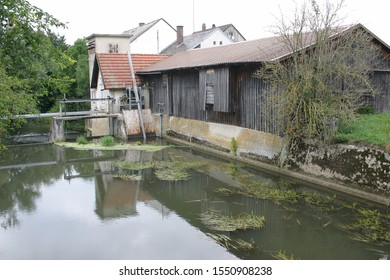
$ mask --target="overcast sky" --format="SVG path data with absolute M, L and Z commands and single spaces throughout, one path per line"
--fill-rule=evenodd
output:
M 207 27 L 211 27 L 212 24 L 221 25 L 232 23 L 247 40 L 257 39 L 272 36 L 269 27 L 276 23 L 276 18 L 280 17 L 280 10 L 287 15 L 292 15 L 297 2 L 298 6 L 304 0 L 164 0 L 55 0 L 27 0 L 32 4 L 42 9 L 68 25 L 68 29 L 59 32 L 66 37 L 68 43 L 72 44 L 76 39 L 86 37 L 94 33 L 121 33 L 126 30 L 136 27 L 141 22 L 147 23 L 163 17 L 174 29 L 178 25 L 183 25 L 185 36 L 201 29 L 202 23 L 206 23 Z M 375 34 L 390 45 L 390 33 L 389 16 L 390 0 L 346 0 L 344 9 L 342 10 L 345 24 L 356 23 L 362 23 Z

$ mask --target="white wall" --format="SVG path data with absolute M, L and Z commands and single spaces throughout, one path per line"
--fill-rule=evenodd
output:
M 110 49 L 110 44 L 118 44 L 118 53 L 127 53 L 129 50 L 130 38 L 128 37 L 111 36 L 109 35 L 104 36 L 104 38 L 102 34 L 102 38 L 101 36 L 95 37 L 95 52 L 98 53 L 109 53 Z
M 205 48 L 209 47 L 225 45 L 231 44 L 234 42 L 229 38 L 228 38 L 226 34 L 221 31 L 220 29 L 216 29 L 208 38 L 201 43 L 201 48 Z
M 131 53 L 136 54 L 157 54 L 166 47 L 170 44 L 175 41 L 177 36 L 176 31 L 172 28 L 164 21 L 160 19 L 160 21 L 134 41 L 131 44 Z

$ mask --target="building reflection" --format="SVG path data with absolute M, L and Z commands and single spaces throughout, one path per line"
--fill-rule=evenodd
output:
M 132 175 L 139 177 L 135 180 L 125 180 L 117 176 L 122 172 L 115 163 L 111 161 L 103 161 L 101 162 L 95 162 L 94 166 L 95 170 L 95 174 L 99 174 L 96 178 L 95 182 L 96 204 L 96 209 L 95 211 L 100 219 L 111 219 L 138 215 L 137 208 L 137 203 L 142 202 L 152 209 L 156 210 L 163 216 L 168 215 L 171 211 L 148 193 L 143 190 L 142 186 L 145 181 L 140 179 L 152 171 L 150 170 L 143 170 L 131 171 Z M 150 153 L 142 151 L 122 151 L 121 160 L 125 160 L 127 162 L 149 162 L 153 160 L 153 153 Z M 95 150 L 95 156 L 100 157 L 101 152 Z

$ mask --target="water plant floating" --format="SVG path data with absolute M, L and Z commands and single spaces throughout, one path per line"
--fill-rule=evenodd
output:
M 201 220 L 206 226 L 212 230 L 219 231 L 225 231 L 230 232 L 238 230 L 256 229 L 260 229 L 264 226 L 265 222 L 265 218 L 264 216 L 249 214 L 242 214 L 235 216 L 225 216 L 213 211 L 211 211 L 201 214 Z
M 252 238 L 250 242 L 239 239 L 236 240 L 232 239 L 226 235 L 222 234 L 214 234 L 208 233 L 207 235 L 213 239 L 217 241 L 217 243 L 229 250 L 242 251 L 248 251 L 256 249 L 256 245 Z
M 80 144 L 72 142 L 56 142 L 55 144 L 62 147 L 71 148 L 79 150 L 135 150 L 151 152 L 155 152 L 160 151 L 167 148 L 171 148 L 171 146 L 149 145 L 136 145 L 125 143 L 117 143 L 111 146 L 104 146 L 99 143 L 94 143 Z

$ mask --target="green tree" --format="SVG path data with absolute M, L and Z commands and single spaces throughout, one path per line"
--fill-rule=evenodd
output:
M 63 37 L 57 35 L 55 30 L 67 27 L 51 15 L 23 0 L 2 0 L 0 6 L 0 124 L 0 137 L 5 137 L 14 126 L 23 120 L 4 119 L 12 115 L 33 112 L 36 108 L 43 113 L 55 104 L 58 97 L 67 93 L 74 80 L 63 71 L 74 62 L 66 53 L 67 46 Z
M 71 88 L 71 96 L 77 98 L 87 98 L 89 95 L 89 71 L 88 56 L 87 41 L 84 39 L 77 39 L 74 44 L 67 49 L 67 54 L 76 62 L 70 66 L 67 71 L 69 76 L 74 75 L 74 82 Z
M 8 76 L 17 78 L 25 87 L 26 92 L 33 95 L 37 106 L 41 111 L 45 111 L 52 106 L 53 100 L 55 97 L 66 93 L 69 89 L 72 79 L 64 74 L 63 70 L 74 62 L 65 54 L 64 42 L 63 38 L 58 36 L 54 31 L 59 28 L 65 28 L 65 25 L 47 13 L 23 0 L 4 0 L 0 6 L 0 62 L 5 71 Z
M 1 115 L 0 124 L 0 138 L 7 137 L 9 133 L 13 128 L 17 128 L 25 120 L 21 119 L 12 119 L 10 116 L 27 112 L 34 112 L 34 101 L 31 95 L 27 94 L 26 88 L 20 80 L 14 77 L 11 77 L 7 75 L 4 68 L 0 64 L 0 117 Z M 3 148 L 0 142 L 0 150 Z
M 363 94 L 373 94 L 374 90 L 370 83 L 370 73 L 378 59 L 377 49 L 372 43 L 372 38 L 361 28 L 348 28 L 340 26 L 341 20 L 339 16 L 344 0 L 334 5 L 327 0 L 322 8 L 315 0 L 312 0 L 296 10 L 293 18 L 289 19 L 282 15 L 278 23 L 274 28 L 275 33 L 280 37 L 284 46 L 292 55 L 287 59 L 266 64 L 257 75 L 269 82 L 275 117 L 288 139 L 287 143 L 290 145 L 296 141 L 309 140 L 320 142 L 330 142 L 338 122 L 347 119 L 353 118 L 356 110 L 361 104 Z

